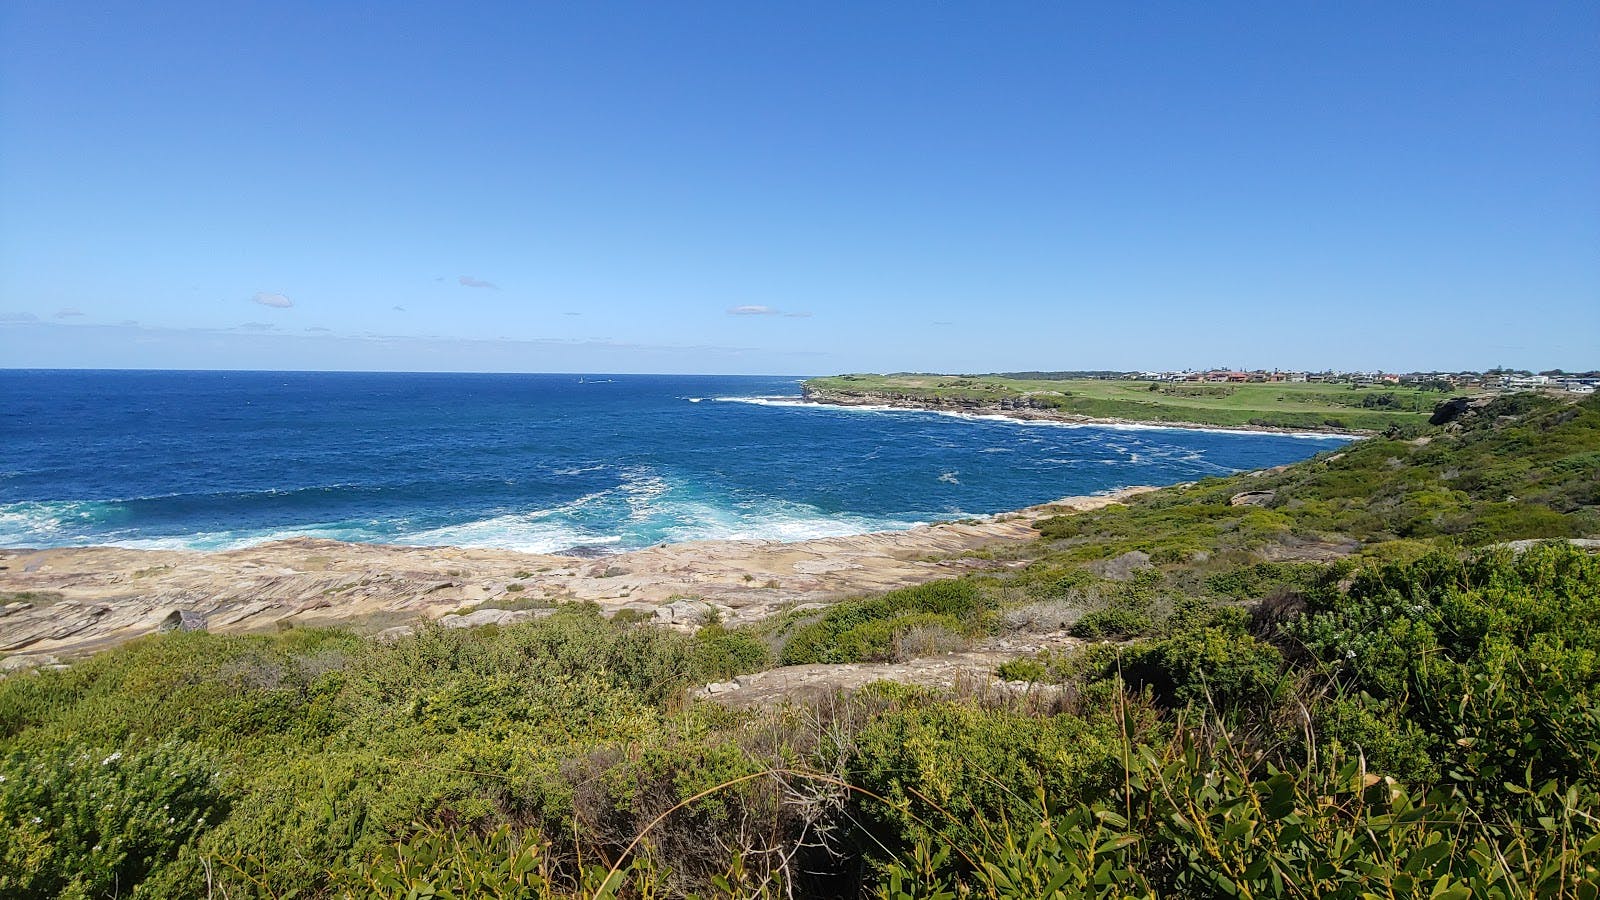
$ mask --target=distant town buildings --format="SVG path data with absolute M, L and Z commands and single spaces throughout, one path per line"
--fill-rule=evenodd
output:
M 1557 390 L 1584 394 L 1593 393 L 1600 384 L 1600 371 L 1570 373 L 1554 370 L 1541 373 L 1495 369 L 1486 371 L 1388 373 L 1377 371 L 1303 371 L 1210 369 L 1212 370 L 1148 371 L 1103 374 L 1098 377 L 1159 382 L 1224 384 L 1269 383 L 1348 385 L 1355 388 L 1379 388 L 1387 386 L 1400 386 L 1452 390 Z

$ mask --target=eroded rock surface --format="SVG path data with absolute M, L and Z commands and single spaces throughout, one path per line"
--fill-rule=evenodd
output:
M 111 547 L 0 551 L 0 653 L 73 655 L 93 651 L 155 631 L 173 615 L 214 632 L 247 632 L 293 625 L 357 624 L 371 633 L 480 606 L 530 607 L 576 601 L 594 601 L 607 611 L 668 609 L 669 625 L 689 628 L 713 614 L 730 624 L 760 619 L 799 603 L 829 603 L 846 596 L 886 590 L 997 565 L 970 555 L 991 545 L 1034 539 L 1033 522 L 1052 514 L 1101 507 L 1148 488 L 1136 488 L 1114 495 L 1074 498 L 974 522 L 923 526 L 909 530 L 796 542 L 750 541 L 684 543 L 595 558 L 442 547 L 429 548 L 355 544 L 313 539 L 294 539 L 225 552 L 142 550 Z

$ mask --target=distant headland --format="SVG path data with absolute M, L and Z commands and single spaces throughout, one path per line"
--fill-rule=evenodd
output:
M 1529 389 L 1575 394 L 1592 393 L 1600 382 L 1600 372 L 1573 373 L 1512 371 L 1407 373 L 1261 370 L 1216 370 L 1198 371 L 1100 371 L 1016 372 L 981 375 L 946 375 L 926 373 L 850 374 L 808 379 L 802 393 L 810 402 L 846 406 L 879 406 L 1091 424 L 1132 424 L 1249 430 L 1300 431 L 1348 434 L 1398 433 L 1424 427 L 1441 401 L 1457 396 Z

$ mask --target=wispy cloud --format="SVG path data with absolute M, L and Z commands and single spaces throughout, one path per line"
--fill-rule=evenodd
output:
M 765 316 L 780 315 L 781 311 L 775 308 L 763 305 L 742 305 L 729 308 L 726 314 L 737 316 Z
M 288 297 L 277 293 L 258 292 L 251 298 L 254 303 L 273 308 L 284 309 L 293 307 L 293 302 Z
M 391 310 L 398 312 L 403 312 L 407 309 L 402 305 L 394 305 Z
M 0 322 L 9 323 L 31 323 L 39 321 L 37 316 L 32 313 L 24 312 L 6 312 L 0 314 Z
M 458 282 L 461 286 L 471 288 L 482 288 L 494 290 L 499 290 L 499 286 L 491 282 L 467 275 L 462 275 L 458 277 Z
M 68 307 L 60 310 L 54 315 L 58 319 L 62 319 L 80 317 L 86 316 L 84 312 L 75 307 Z
M 583 314 L 581 312 L 571 311 L 567 311 L 562 313 L 563 316 L 574 317 L 582 316 Z
M 274 324 L 255 322 L 248 322 L 238 326 L 239 330 L 252 331 L 270 331 L 276 328 Z
M 307 332 L 316 333 L 331 333 L 332 329 L 320 326 L 312 326 L 305 329 Z
M 811 318 L 813 314 L 808 311 L 800 311 L 798 312 L 789 312 L 782 314 L 788 318 Z

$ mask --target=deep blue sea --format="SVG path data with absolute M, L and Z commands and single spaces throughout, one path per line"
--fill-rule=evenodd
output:
M 911 527 L 916 523 L 1004 511 L 1059 498 L 1142 484 L 1164 484 L 1295 461 L 1335 446 L 1340 438 L 1012 422 L 912 411 L 846 409 L 800 404 L 797 377 L 45 371 L 0 370 L 0 547 L 111 545 L 159 548 L 234 548 L 302 534 L 350 541 L 508 548 L 535 552 L 627 550 L 663 542 L 735 538 L 797 539 Z

